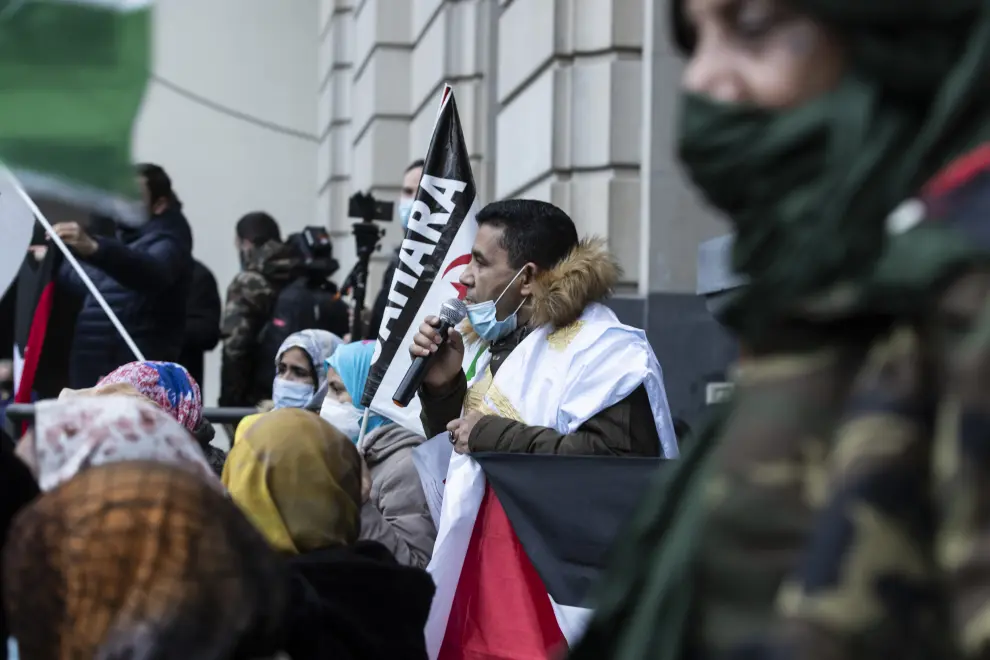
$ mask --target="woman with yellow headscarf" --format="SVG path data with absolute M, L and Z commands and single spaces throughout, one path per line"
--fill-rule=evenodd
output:
M 264 415 L 249 427 L 230 452 L 222 479 L 232 498 L 275 549 L 287 556 L 294 575 L 287 652 L 294 658 L 427 658 L 423 633 L 434 589 L 432 579 L 423 570 L 400 566 L 382 544 L 359 540 L 361 506 L 369 495 L 370 483 L 365 479 L 358 450 L 350 440 L 325 421 L 305 409 L 284 408 Z

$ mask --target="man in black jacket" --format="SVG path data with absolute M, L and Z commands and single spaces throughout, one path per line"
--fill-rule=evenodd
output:
M 222 305 L 216 280 L 211 271 L 201 262 L 193 260 L 191 283 L 187 303 L 186 326 L 182 351 L 179 363 L 185 367 L 202 388 L 204 376 L 204 353 L 214 349 L 219 342 Z
M 55 225 L 55 231 L 67 246 L 84 262 L 83 266 L 146 358 L 150 360 L 179 361 L 186 324 L 186 305 L 192 270 L 192 240 L 191 231 L 167 174 L 157 165 L 143 164 L 138 166 L 138 177 L 143 190 L 149 220 L 124 240 L 108 237 L 93 237 L 76 222 Z M 94 387 L 99 378 L 121 365 L 134 360 L 133 355 L 95 299 L 86 289 L 70 264 L 64 263 L 59 276 L 59 284 L 77 291 L 83 299 L 72 343 L 70 363 L 70 388 Z

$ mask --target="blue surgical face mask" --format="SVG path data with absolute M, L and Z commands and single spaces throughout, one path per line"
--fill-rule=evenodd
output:
M 403 198 L 399 200 L 398 209 L 399 220 L 404 230 L 407 229 L 412 209 L 415 200 L 411 198 Z
M 287 380 L 280 378 L 275 378 L 273 384 L 273 401 L 275 409 L 288 408 L 297 408 L 304 409 L 308 407 L 312 401 L 315 391 L 312 385 Z
M 517 327 L 517 313 L 526 300 L 525 298 L 513 312 L 503 320 L 497 320 L 497 303 L 524 270 L 520 269 L 495 300 L 472 304 L 467 306 L 468 317 L 474 330 L 482 340 L 491 342 L 502 338 L 512 333 Z

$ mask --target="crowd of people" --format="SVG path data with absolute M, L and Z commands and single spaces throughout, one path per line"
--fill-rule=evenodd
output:
M 55 224 L 57 236 L 78 256 L 147 359 L 134 362 L 91 295 L 83 291 L 67 369 L 68 385 L 55 395 L 38 395 L 33 421 L 23 434 L 5 434 L 2 445 L 3 533 L 3 638 L 10 638 L 10 653 L 25 659 L 191 657 L 427 658 L 424 631 L 435 589 L 428 571 L 438 530 L 412 453 L 430 436 L 448 437 L 451 451 L 673 457 L 678 450 L 659 367 L 641 331 L 623 326 L 603 303 L 619 272 L 603 241 L 581 240 L 570 217 L 551 203 L 508 199 L 482 208 L 472 258 L 459 282 L 465 287 L 469 318 L 442 343 L 436 317 L 425 317 L 409 351 L 414 356 L 436 353 L 420 391 L 423 435 L 360 406 L 375 351 L 375 341 L 348 335 L 345 302 L 336 294 L 329 298 L 335 330 L 308 326 L 286 335 L 280 305 L 296 282 L 310 282 L 304 256 L 267 213 L 249 213 L 236 226 L 242 268 L 229 287 L 222 319 L 203 320 L 214 332 L 200 332 L 188 305 L 195 287 L 190 232 L 171 184 L 160 166 L 143 165 L 138 170 L 151 220 L 138 230 L 99 233 L 74 223 Z M 229 453 L 216 445 L 213 423 L 204 418 L 200 381 L 180 360 L 209 346 L 218 337 L 224 341 L 220 404 L 257 409 L 234 426 Z M 423 164 L 410 165 L 400 212 L 407 214 Z M 618 381 L 601 383 L 593 371 L 620 356 Z M 524 395 L 532 387 L 557 389 L 556 394 L 535 402 Z M 58 281 L 76 285 L 71 267 L 63 264 Z M 546 382 L 533 382 L 530 372 L 544 362 Z
M 439 318 L 423 318 L 408 351 L 431 360 L 420 389 L 422 435 L 361 407 L 375 344 L 310 324 L 288 333 L 271 316 L 293 283 L 312 283 L 306 255 L 264 214 L 249 214 L 236 229 L 243 264 L 215 326 L 224 342 L 221 403 L 259 407 L 237 426 L 229 453 L 213 447 L 197 380 L 179 363 L 193 269 L 188 226 L 161 168 L 141 166 L 150 222 L 130 235 L 106 236 L 68 222 L 55 230 L 93 272 L 150 361 L 134 363 L 89 298 L 82 302 L 65 392 L 41 397 L 30 430 L 0 442 L 3 632 L 24 659 L 156 657 L 427 658 L 424 630 L 444 585 L 431 579 L 440 538 L 413 455 L 428 437 L 446 439 L 456 456 L 494 453 L 671 458 L 613 549 L 612 562 L 594 594 L 594 612 L 568 652 L 573 659 L 990 658 L 987 567 L 987 375 L 990 371 L 990 242 L 985 228 L 990 170 L 990 4 L 984 0 L 670 0 L 672 39 L 685 58 L 679 138 L 680 160 L 701 193 L 734 224 L 733 264 L 741 283 L 718 304 L 718 318 L 741 342 L 734 394 L 680 450 L 658 363 L 642 332 L 622 324 L 603 303 L 619 272 L 604 243 L 580 236 L 566 212 L 543 201 L 508 199 L 481 208 L 471 259 L 462 276 L 468 320 L 441 338 Z M 485 617 L 472 586 L 459 584 L 445 633 Z M 510 602 L 535 617 L 555 618 L 543 586 Z M 413 163 L 405 174 L 400 210 L 407 213 L 423 163 Z M 347 318 L 331 286 L 325 288 L 331 318 Z M 167 334 L 154 320 L 169 317 Z

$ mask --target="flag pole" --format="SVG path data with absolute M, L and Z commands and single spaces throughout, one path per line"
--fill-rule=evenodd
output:
M 15 189 L 33 213 L 36 219 L 44 228 L 50 238 L 63 254 L 105 313 L 138 362 L 146 360 L 140 350 L 119 319 L 110 307 L 95 285 L 69 249 L 55 232 L 52 226 L 40 209 L 10 170 L 5 170 Z
M 366 407 L 363 416 L 359 434 L 356 444 L 360 445 L 366 433 L 369 418 L 370 414 L 370 407 Z

